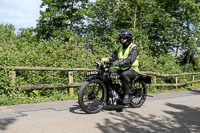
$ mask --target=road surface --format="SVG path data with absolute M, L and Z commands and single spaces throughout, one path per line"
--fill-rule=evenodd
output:
M 32 104 L 24 104 L 8 106 L 0 106 L 0 133 L 174 133 L 200 133 L 200 90 L 193 90 L 191 91 L 177 92 L 173 93 L 153 94 L 154 98 L 148 97 L 142 108 L 138 108 L 124 107 L 122 111 L 120 107 L 105 107 L 100 113 L 96 114 L 86 114 L 81 111 L 76 100 L 63 101 L 42 103 Z

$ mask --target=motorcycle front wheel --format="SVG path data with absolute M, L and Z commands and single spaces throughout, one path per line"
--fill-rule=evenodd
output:
M 97 79 L 89 81 L 84 82 L 84 83 L 81 87 L 79 91 L 78 98 L 78 102 L 80 107 L 85 113 L 92 114 L 97 113 L 102 109 L 104 104 L 106 100 L 106 97 L 107 93 L 106 88 L 103 82 Z
M 147 92 L 146 83 L 144 81 L 140 80 L 133 82 L 132 85 L 132 90 L 131 101 L 130 105 L 135 108 L 138 108 L 142 106 L 146 99 Z

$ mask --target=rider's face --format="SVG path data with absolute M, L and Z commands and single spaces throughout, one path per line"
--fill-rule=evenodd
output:
M 126 38 L 122 38 L 121 41 L 122 44 L 126 46 L 127 44 L 128 46 L 128 40 Z
M 123 43 L 127 41 L 127 39 L 126 38 L 122 38 L 121 41 Z

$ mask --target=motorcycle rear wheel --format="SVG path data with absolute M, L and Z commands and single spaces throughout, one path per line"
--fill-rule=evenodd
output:
M 132 82 L 132 90 L 133 94 L 131 96 L 131 101 L 130 105 L 135 108 L 137 108 L 141 107 L 144 103 L 146 99 L 147 91 L 146 83 L 144 81 L 140 80 L 137 81 L 136 80 L 133 84 Z
M 106 97 L 107 93 L 106 88 L 103 82 L 97 79 L 89 81 L 84 82 L 84 83 L 81 87 L 79 91 L 78 98 L 78 102 L 80 107 L 85 113 L 92 114 L 97 113 L 102 109 L 104 104 L 106 100 Z

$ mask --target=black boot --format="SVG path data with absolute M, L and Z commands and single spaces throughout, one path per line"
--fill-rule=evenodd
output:
M 124 105 L 126 105 L 130 103 L 130 94 L 125 94 L 123 98 L 123 101 L 122 101 Z

